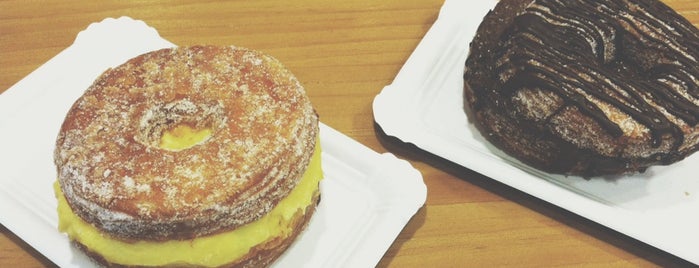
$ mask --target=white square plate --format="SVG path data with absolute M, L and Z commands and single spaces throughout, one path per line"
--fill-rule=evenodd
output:
M 413 144 L 425 150 L 539 198 L 616 230 L 627 235 L 699 265 L 699 158 L 699 153 L 670 166 L 654 167 L 639 175 L 587 180 L 580 177 L 553 175 L 532 168 L 508 156 L 487 143 L 476 129 L 470 124 L 463 110 L 463 70 L 470 43 L 481 20 L 495 5 L 497 1 L 474 1 L 446 0 L 437 20 L 407 61 L 391 85 L 386 86 L 375 99 L 373 105 L 375 120 L 387 134 Z
M 101 72 L 141 53 L 175 45 L 160 37 L 156 30 L 139 21 L 124 17 L 92 24 L 78 35 L 74 43 L 35 71 L 0 95 L 0 129 L 3 133 L 0 144 L 0 222 L 33 247 L 61 267 L 89 267 L 94 265 L 82 253 L 70 246 L 67 237 L 57 231 L 56 201 L 52 188 L 56 175 L 53 159 L 54 142 L 65 114 L 73 103 Z M 275 264 L 276 267 L 371 267 L 375 266 L 407 222 L 425 202 L 426 190 L 421 174 L 407 162 L 389 154 L 379 154 L 321 123 L 322 166 L 325 178 L 321 184 L 322 201 L 305 231 Z

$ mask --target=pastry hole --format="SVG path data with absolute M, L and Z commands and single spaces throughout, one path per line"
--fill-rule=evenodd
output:
M 224 124 L 223 107 L 218 103 L 194 103 L 186 99 L 173 102 L 153 106 L 145 111 L 141 117 L 134 137 L 136 141 L 146 146 L 171 151 L 181 151 L 204 143 L 214 136 L 217 131 Z
M 159 148 L 172 151 L 179 151 L 193 147 L 206 141 L 211 137 L 213 131 L 211 127 L 197 128 L 187 124 L 180 124 L 164 131 L 160 139 Z

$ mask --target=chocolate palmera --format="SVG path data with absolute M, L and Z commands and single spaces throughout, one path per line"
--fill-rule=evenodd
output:
M 665 4 L 655 0 L 627 1 L 596 1 L 502 0 L 486 17 L 478 29 L 465 64 L 465 108 L 471 120 L 487 140 L 508 154 L 540 170 L 568 175 L 595 176 L 641 172 L 651 165 L 666 165 L 679 161 L 699 149 L 699 30 Z

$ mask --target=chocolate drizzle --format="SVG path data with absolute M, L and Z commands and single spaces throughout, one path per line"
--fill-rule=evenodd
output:
M 574 109 L 595 122 L 613 139 L 625 139 L 625 131 L 618 118 L 611 118 L 611 113 L 622 113 L 647 130 L 651 147 L 656 148 L 670 143 L 672 151 L 686 145 L 686 129 L 698 128 L 699 121 L 699 31 L 683 18 L 663 4 L 655 0 L 632 1 L 628 0 L 503 0 L 499 5 L 504 5 L 487 16 L 471 46 L 472 51 L 466 63 L 465 77 L 467 84 L 466 105 L 477 111 L 484 108 L 500 111 L 517 120 L 527 119 L 518 114 L 521 108 L 514 102 L 520 91 L 534 89 L 555 94 L 562 100 L 561 106 L 547 114 L 546 122 L 569 109 Z M 484 33 L 495 36 L 483 37 Z M 508 16 L 489 19 L 495 16 Z
M 690 70 L 698 74 L 697 61 L 689 55 L 697 55 L 696 48 L 684 47 L 674 41 L 664 28 L 665 22 L 659 22 L 642 7 L 623 1 L 557 1 L 541 0 L 534 3 L 515 19 L 513 24 L 500 38 L 506 45 L 496 52 L 497 57 L 510 57 L 505 66 L 498 66 L 498 72 L 506 72 L 510 69 L 515 69 L 513 76 L 503 83 L 503 94 L 510 94 L 522 87 L 533 87 L 554 91 L 560 94 L 568 105 L 575 105 L 584 113 L 593 118 L 615 137 L 621 136 L 622 132 L 618 125 L 610 120 L 589 97 L 593 97 L 610 104 L 631 116 L 649 129 L 653 137 L 653 144 L 658 146 L 664 135 L 671 135 L 678 141 L 674 146 L 679 146 L 683 138 L 679 126 L 672 122 L 654 104 L 664 107 L 668 112 L 692 126 L 696 125 L 699 119 L 699 106 L 682 96 L 677 90 L 657 80 L 668 77 L 693 97 L 697 96 L 697 79 L 683 70 Z M 637 70 L 619 70 L 618 65 L 634 65 L 637 61 L 643 62 Z M 645 54 L 664 55 L 662 59 L 634 59 Z M 616 52 L 624 49 L 641 52 L 634 55 Z M 679 30 L 680 37 L 691 34 Z M 666 62 L 650 66 L 651 61 Z

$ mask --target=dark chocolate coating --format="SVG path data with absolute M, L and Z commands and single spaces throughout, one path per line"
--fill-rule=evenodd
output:
M 669 7 L 656 0 L 557 1 L 553 0 L 503 0 L 484 18 L 470 47 L 470 53 L 465 65 L 465 108 L 483 136 L 503 151 L 534 167 L 548 172 L 584 176 L 610 175 L 643 171 L 651 165 L 666 165 L 681 160 L 698 149 L 699 135 L 699 30 Z

